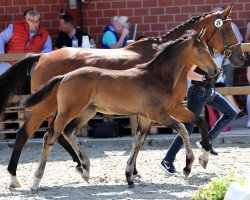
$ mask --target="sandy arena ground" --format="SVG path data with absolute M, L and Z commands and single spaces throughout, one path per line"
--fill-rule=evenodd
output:
M 108 143 L 103 142 L 102 145 L 85 145 L 85 149 L 90 158 L 91 164 L 90 180 L 87 184 L 74 169 L 75 164 L 71 161 L 69 156 L 59 145 L 55 145 L 49 157 L 44 176 L 41 182 L 38 194 L 32 194 L 30 190 L 33 175 L 38 165 L 42 144 L 29 145 L 23 150 L 17 172 L 19 181 L 21 182 L 22 187 L 17 189 L 9 189 L 9 183 L 10 179 L 6 169 L 13 148 L 5 146 L 5 148 L 0 147 L 0 200 L 29 200 L 34 199 L 38 200 L 51 199 L 58 199 L 77 200 L 75 199 L 99 200 L 110 199 L 115 200 L 119 199 L 130 200 L 155 199 L 189 199 L 195 192 L 199 185 L 207 183 L 210 178 L 214 177 L 218 174 L 226 174 L 229 170 L 233 170 L 243 177 L 246 172 L 250 169 L 250 148 L 248 144 L 229 145 L 215 144 L 219 152 L 219 157 L 211 157 L 206 171 L 198 163 L 198 157 L 201 151 L 195 147 L 194 151 L 196 159 L 193 166 L 193 170 L 187 180 L 183 175 L 175 176 L 167 176 L 158 166 L 166 152 L 165 146 L 147 145 L 139 152 L 137 168 L 142 177 L 141 179 L 137 181 L 134 189 L 128 188 L 125 179 L 125 166 L 130 152 L 131 146 L 130 142 L 125 145 L 117 146 L 112 146 Z M 184 150 L 180 150 L 175 165 L 177 169 L 181 172 L 185 164 L 185 155 Z

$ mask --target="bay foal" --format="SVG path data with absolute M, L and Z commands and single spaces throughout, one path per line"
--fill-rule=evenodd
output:
M 204 32 L 202 29 L 199 33 L 190 31 L 175 41 L 167 43 L 162 48 L 158 55 L 148 63 L 139 65 L 127 70 L 110 70 L 91 67 L 84 67 L 60 76 L 55 77 L 35 92 L 28 97 L 24 104 L 29 107 L 37 104 L 46 99 L 52 91 L 55 85 L 58 85 L 57 94 L 58 114 L 52 127 L 44 136 L 44 141 L 41 159 L 38 168 L 35 173 L 32 191 L 37 191 L 39 186 L 40 181 L 43 175 L 48 156 L 53 146 L 61 133 L 71 145 L 79 158 L 83 172 L 82 176 L 88 180 L 90 162 L 77 140 L 74 134 L 63 131 L 68 124 L 73 121 L 78 121 L 78 128 L 89 121 L 98 112 L 106 114 L 115 114 L 138 115 L 140 127 L 133 140 L 133 144 L 131 154 L 128 160 L 126 170 L 126 177 L 129 186 L 134 187 L 133 174 L 135 167 L 136 159 L 140 149 L 147 135 L 148 124 L 152 121 L 171 127 L 181 134 L 185 145 L 186 155 L 186 165 L 185 170 L 189 175 L 194 158 L 186 128 L 175 115 L 169 115 L 168 110 L 173 98 L 173 90 L 183 70 L 191 64 L 197 65 L 212 76 L 217 73 L 216 65 L 211 57 L 205 44 L 200 39 Z M 181 110 L 176 109 L 176 114 Z M 191 112 L 184 109 L 187 113 Z M 207 142 L 209 138 L 205 138 Z

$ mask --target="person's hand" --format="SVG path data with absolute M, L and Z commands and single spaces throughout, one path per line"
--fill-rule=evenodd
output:
M 208 76 L 208 74 L 206 74 L 205 76 L 204 74 L 203 86 L 205 90 L 205 92 L 206 100 L 209 101 L 213 100 L 214 96 L 215 96 L 215 83 L 218 77 L 218 74 L 215 78 L 214 76 L 213 78 Z
M 123 36 L 127 36 L 129 32 L 129 29 L 125 28 L 123 28 L 122 34 Z

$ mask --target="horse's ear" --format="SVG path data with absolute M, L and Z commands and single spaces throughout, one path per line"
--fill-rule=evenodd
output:
M 204 27 L 198 32 L 197 32 L 195 36 L 196 38 L 201 40 L 201 37 L 202 39 L 205 33 L 206 29 L 205 27 Z
M 233 4 L 229 5 L 226 9 L 225 7 L 225 10 L 222 11 L 222 19 L 224 19 L 228 18 L 232 10 Z

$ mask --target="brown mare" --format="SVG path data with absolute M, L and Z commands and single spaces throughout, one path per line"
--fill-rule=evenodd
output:
M 231 26 L 231 22 L 228 18 L 230 12 L 233 6 L 229 6 L 221 13 L 210 13 L 192 18 L 164 35 L 159 39 L 154 37 L 141 40 L 131 45 L 121 49 L 106 50 L 100 49 L 81 49 L 65 48 L 45 54 L 39 55 L 33 55 L 17 63 L 4 74 L 0 78 L 0 111 L 3 112 L 11 96 L 15 91 L 15 87 L 31 68 L 36 61 L 39 61 L 34 68 L 31 78 L 31 87 L 32 91 L 38 88 L 45 83 L 51 78 L 55 76 L 60 75 L 84 66 L 94 66 L 103 68 L 118 69 L 126 69 L 137 64 L 149 62 L 162 48 L 162 45 L 168 41 L 173 40 L 181 36 L 186 30 L 191 29 L 199 30 L 205 26 L 206 30 L 203 40 L 205 43 L 223 53 L 226 51 L 228 56 L 228 51 L 232 52 L 229 58 L 233 65 L 238 66 L 243 64 L 244 57 L 240 47 Z M 57 106 L 56 97 L 56 87 L 47 99 L 33 107 L 30 116 L 22 127 L 18 132 L 12 155 L 8 166 L 8 170 L 11 175 L 11 181 L 10 185 L 13 187 L 21 187 L 16 177 L 16 171 L 21 152 L 23 147 L 26 143 L 33 135 L 47 116 L 56 111 Z M 184 70 L 177 83 L 174 89 L 173 101 L 171 107 L 173 110 L 181 106 L 181 102 L 184 98 L 186 94 L 186 88 L 182 86 L 186 84 L 186 72 Z M 61 135 L 58 141 L 71 155 L 74 161 L 77 161 L 80 167 L 80 162 L 68 143 Z M 223 26 L 219 28 L 215 27 L 214 23 L 217 18 L 224 20 Z M 67 131 L 74 131 L 77 124 L 72 124 L 66 127 Z M 195 122 L 195 117 L 190 117 L 190 122 Z M 203 136 L 208 133 L 205 131 L 201 131 Z M 206 151 L 210 148 L 205 147 Z M 193 116 L 191 112 L 189 116 Z
M 184 125 L 177 121 L 183 121 L 178 118 L 179 114 L 179 109 L 169 115 L 169 108 L 172 102 L 173 90 L 184 67 L 189 71 L 192 64 L 198 65 L 199 67 L 213 76 L 217 74 L 217 66 L 210 55 L 207 46 L 200 40 L 203 30 L 198 33 L 194 32 L 187 33 L 175 41 L 165 44 L 157 56 L 148 63 L 134 66 L 127 70 L 111 70 L 92 67 L 84 67 L 68 73 L 64 75 L 57 76 L 53 78 L 46 84 L 29 96 L 24 105 L 30 107 L 35 105 L 46 99 L 52 91 L 55 85 L 57 85 L 57 115 L 52 128 L 45 133 L 41 159 L 38 168 L 35 173 L 32 191 L 37 191 L 44 171 L 48 156 L 51 150 L 53 145 L 57 140 L 60 134 L 63 134 L 67 141 L 71 144 L 81 163 L 83 172 L 82 176 L 88 179 L 90 162 L 88 158 L 78 142 L 74 133 L 63 132 L 67 124 L 72 121 L 80 121 L 76 128 L 80 128 L 99 112 L 112 115 L 116 114 L 137 115 L 139 119 L 139 126 L 147 128 L 151 121 L 160 123 L 166 126 L 169 126 L 181 134 L 185 145 L 186 153 L 186 164 L 185 171 L 190 172 L 194 157 L 189 139 L 189 135 Z M 126 177 L 129 186 L 134 187 L 133 174 L 137 156 L 142 145 L 147 135 L 147 131 L 138 131 L 134 138 L 131 154 L 128 160 L 126 170 Z

